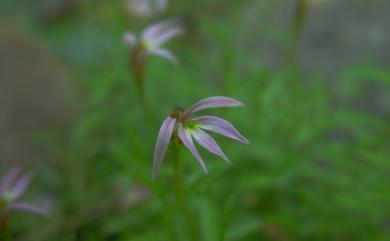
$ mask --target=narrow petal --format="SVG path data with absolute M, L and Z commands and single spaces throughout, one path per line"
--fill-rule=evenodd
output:
M 176 58 L 172 53 L 165 49 L 160 48 L 150 49 L 150 53 L 157 55 L 163 58 L 167 59 L 175 65 L 178 65 L 178 62 Z
M 11 185 L 14 181 L 18 174 L 19 174 L 20 170 L 19 168 L 14 168 L 5 174 L 5 175 L 2 179 L 0 183 L 0 195 L 4 192 L 8 190 L 9 189 Z
M 32 176 L 31 173 L 30 173 L 21 177 L 12 188 L 11 193 L 11 197 L 13 201 L 22 195 L 28 186 L 30 182 Z
M 241 142 L 247 144 L 251 143 L 236 130 L 232 124 L 225 120 L 214 116 L 203 116 L 199 117 L 193 118 L 193 120 L 201 124 L 199 127 L 200 128 L 207 130 L 209 130 L 227 137 Z
M 154 154 L 153 167 L 152 178 L 154 178 L 158 169 L 161 164 L 164 157 L 168 148 L 170 141 L 174 128 L 176 121 L 176 119 L 169 116 L 164 120 L 164 121 L 161 126 L 159 132 L 156 143 Z
M 243 104 L 239 101 L 232 98 L 221 96 L 213 96 L 215 97 L 210 97 L 202 100 L 196 103 L 189 108 L 185 114 L 185 116 L 189 115 L 194 112 L 204 109 L 222 107 L 230 107 L 243 106 Z
M 152 41 L 166 29 L 170 26 L 173 25 L 173 21 L 171 20 L 164 20 L 166 21 L 161 21 L 153 24 L 147 27 L 141 34 L 141 39 L 143 42 L 147 42 Z
M 40 207 L 38 207 L 32 204 L 28 203 L 11 203 L 8 207 L 9 209 L 13 209 L 22 211 L 26 211 L 35 214 L 47 217 L 49 216 L 49 212 L 46 210 Z
M 136 45 L 137 41 L 136 35 L 133 33 L 130 32 L 126 33 L 123 37 L 124 44 L 125 43 L 130 44 L 131 47 L 134 47 Z
M 212 137 L 202 130 L 198 128 L 197 128 L 193 130 L 192 129 L 191 133 L 197 143 L 212 153 L 219 156 L 225 160 L 227 162 L 229 162 L 229 160 L 226 156 L 222 151 L 218 144 L 216 142 Z
M 154 39 L 153 40 L 153 44 L 157 46 L 158 46 L 177 36 L 184 34 L 184 29 L 180 27 L 172 27 L 172 28 L 164 32 L 159 35 Z
M 203 170 L 206 175 L 208 174 L 206 166 L 204 162 L 196 149 L 195 145 L 194 144 L 190 133 L 184 129 L 182 124 L 179 124 L 178 133 L 181 140 L 185 146 L 189 149 L 193 156 L 197 159 Z

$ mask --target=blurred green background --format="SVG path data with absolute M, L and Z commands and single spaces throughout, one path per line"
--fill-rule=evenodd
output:
M 213 111 L 230 121 L 252 142 L 246 146 L 223 138 L 216 138 L 231 161 L 230 165 L 200 149 L 209 169 L 209 176 L 204 176 L 195 159 L 186 151 L 182 152 L 187 199 L 197 228 L 198 240 L 211 241 L 269 241 L 334 240 L 338 241 L 389 240 L 390 232 L 390 54 L 390 2 L 386 0 L 297 0 L 251 0 L 243 1 L 211 0 L 171 0 L 165 10 L 148 16 L 140 16 L 140 10 L 131 8 L 130 0 L 0 0 L 0 174 L 17 165 L 34 172 L 35 178 L 25 198 L 49 209 L 53 217 L 47 219 L 16 212 L 12 213 L 10 225 L 14 239 L 30 241 L 61 240 L 163 241 L 170 240 L 169 229 L 181 240 L 189 240 L 181 212 L 172 193 L 172 176 L 170 156 L 166 158 L 156 181 L 151 182 L 152 161 L 155 142 L 160 124 L 177 103 L 187 107 L 196 101 L 210 96 L 225 95 L 245 102 L 245 108 Z M 128 64 L 131 49 L 121 41 L 126 31 L 138 32 L 151 23 L 168 18 L 181 20 L 187 33 L 165 45 L 180 61 L 178 68 L 162 58 L 151 56 L 146 69 L 145 97 L 152 119 L 146 119 L 137 96 Z

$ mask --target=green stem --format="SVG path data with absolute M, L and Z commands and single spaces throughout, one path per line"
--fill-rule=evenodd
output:
M 173 159 L 174 181 L 174 185 L 175 195 L 185 219 L 191 240 L 193 241 L 197 241 L 196 232 L 192 216 L 188 207 L 185 192 L 184 194 L 183 185 L 182 187 L 183 182 L 181 173 L 179 155 L 179 151 L 180 151 L 179 147 L 174 147 L 173 150 Z
M 147 65 L 146 59 L 145 52 L 141 45 L 140 47 L 135 48 L 131 54 L 130 56 L 129 63 L 129 67 L 135 84 L 138 100 L 140 104 L 140 107 L 143 112 L 145 118 L 147 122 L 152 125 L 153 123 L 152 117 L 147 104 L 145 97 L 144 88 L 145 75 L 146 63 Z
M 6 213 L 0 210 L 0 241 L 11 241 L 11 237 L 8 228 L 8 217 Z
M 153 126 L 153 122 L 151 114 L 149 110 L 149 108 L 145 99 L 144 95 L 141 92 L 139 95 L 139 100 L 140 106 L 142 110 L 146 121 L 152 126 Z
M 307 0 L 299 0 L 296 4 L 292 18 L 291 34 L 290 45 L 288 48 L 287 59 L 287 63 L 288 63 L 290 67 L 295 68 L 296 66 L 298 47 L 299 38 L 300 38 L 304 22 L 307 16 L 308 9 L 308 5 Z

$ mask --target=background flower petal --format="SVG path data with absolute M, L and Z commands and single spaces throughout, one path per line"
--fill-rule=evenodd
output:
M 18 174 L 19 174 L 20 170 L 19 168 L 14 168 L 6 173 L 4 177 L 1 179 L 0 186 L 0 195 L 5 191 L 9 189 L 10 189 L 11 184 L 13 183 Z
M 212 137 L 202 130 L 198 128 L 197 128 L 193 130 L 192 129 L 191 133 L 197 143 L 212 153 L 219 156 L 225 160 L 225 161 L 229 162 L 229 160 L 223 152 L 220 147 Z
M 207 130 L 209 130 L 227 137 L 244 143 L 249 144 L 250 142 L 236 130 L 232 124 L 225 120 L 221 118 L 213 116 L 203 116 L 199 117 L 193 118 L 193 120 L 201 124 L 199 127 L 200 128 Z
M 150 53 L 157 55 L 163 58 L 167 59 L 175 65 L 178 65 L 178 62 L 176 58 L 172 53 L 165 49 L 160 48 L 156 48 L 151 50 L 150 49 Z
M 174 26 L 170 29 L 169 29 L 166 31 L 157 36 L 156 37 L 153 41 L 154 44 L 156 45 L 160 45 L 173 38 L 180 35 L 184 34 L 184 29 L 180 27 L 176 26 L 175 28 Z
M 176 21 L 170 20 L 164 20 L 159 22 L 158 22 L 148 26 L 141 34 L 141 40 L 144 42 L 152 42 L 160 35 L 166 30 L 170 28 L 170 26 L 174 26 L 175 22 Z
M 34 205 L 29 203 L 11 203 L 8 207 L 9 209 L 13 209 L 22 211 L 26 211 L 31 213 L 47 217 L 49 216 L 49 212 L 45 209 Z
M 24 193 L 30 182 L 32 175 L 33 174 L 30 173 L 23 175 L 15 184 L 12 188 L 11 191 L 11 198 L 14 200 L 21 196 Z
M 141 40 L 144 41 L 148 41 L 156 36 L 163 28 L 167 23 L 166 21 L 161 21 L 148 26 L 141 34 Z
M 134 33 L 128 32 L 129 33 L 125 33 L 123 37 L 123 41 L 126 43 L 131 45 L 131 47 L 134 47 L 136 45 L 137 41 L 136 35 Z
M 154 178 L 159 167 L 166 153 L 174 128 L 176 121 L 176 119 L 169 116 L 164 120 L 164 121 L 161 126 L 159 132 L 156 143 L 154 154 L 153 167 L 152 178 Z
M 190 133 L 184 129 L 182 124 L 179 124 L 178 133 L 181 140 L 185 146 L 189 149 L 193 156 L 197 159 L 203 170 L 206 175 L 208 174 L 207 168 L 204 162 L 196 149 L 195 145 L 194 144 Z

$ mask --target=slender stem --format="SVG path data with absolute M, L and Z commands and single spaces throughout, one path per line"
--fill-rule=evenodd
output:
M 299 0 L 296 4 L 292 18 L 291 34 L 290 45 L 288 49 L 287 58 L 287 62 L 290 66 L 294 68 L 296 66 L 298 47 L 299 38 L 300 38 L 304 22 L 307 16 L 308 9 L 308 5 L 307 0 Z
M 136 47 L 130 56 L 129 63 L 129 68 L 132 74 L 132 75 L 136 89 L 136 91 L 140 107 L 143 112 L 145 119 L 149 124 L 153 125 L 153 120 L 146 101 L 145 96 L 144 89 L 145 69 L 146 61 L 143 50 L 141 47 Z
M 186 196 L 183 189 L 182 183 L 183 183 L 180 166 L 179 154 L 180 148 L 178 147 L 174 147 L 173 150 L 173 158 L 174 180 L 174 187 L 176 198 L 178 202 L 185 219 L 191 240 L 193 241 L 197 241 L 196 232 L 193 220 L 189 209 L 187 203 Z
M 10 241 L 11 239 L 11 237 L 8 228 L 8 217 L 7 213 L 0 210 L 0 241 Z

